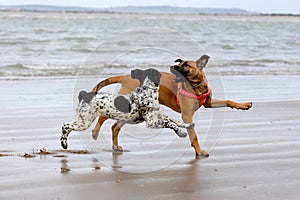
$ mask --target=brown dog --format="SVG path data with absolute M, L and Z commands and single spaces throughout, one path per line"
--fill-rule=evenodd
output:
M 193 116 L 195 112 L 203 104 L 205 108 L 231 107 L 237 109 L 247 110 L 252 107 L 252 102 L 239 103 L 228 100 L 216 100 L 212 98 L 212 93 L 208 86 L 208 82 L 202 69 L 206 66 L 210 57 L 206 55 L 202 55 L 197 61 L 184 61 L 180 59 L 177 59 L 178 65 L 171 66 L 170 69 L 173 74 L 169 73 L 161 72 L 161 79 L 159 93 L 159 102 L 177 112 L 181 113 L 182 119 L 184 123 L 192 123 Z M 121 82 L 122 86 L 119 91 L 119 94 L 128 94 L 139 86 L 139 82 L 131 78 L 129 74 L 126 76 L 117 76 L 108 78 L 100 82 L 94 87 L 92 91 L 95 92 L 108 85 Z M 202 156 L 207 157 L 210 155 L 200 147 L 194 128 L 189 128 L 188 132 L 191 143 L 195 150 L 196 157 Z M 122 147 L 118 143 L 118 135 L 122 127 L 125 123 L 118 121 L 112 127 L 113 150 L 122 151 Z M 107 118 L 103 117 L 100 117 L 93 131 L 93 138 L 96 140 L 102 125 Z

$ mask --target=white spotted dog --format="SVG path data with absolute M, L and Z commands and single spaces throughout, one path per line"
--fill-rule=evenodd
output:
M 187 133 L 180 128 L 194 128 L 194 123 L 189 124 L 182 123 L 167 116 L 160 113 L 159 110 L 158 93 L 161 74 L 157 70 L 153 69 L 141 70 L 137 69 L 131 71 L 131 77 L 140 81 L 140 87 L 139 87 L 129 95 L 118 95 L 118 96 L 106 93 L 89 92 L 81 91 L 78 96 L 79 100 L 75 115 L 75 120 L 71 123 L 64 123 L 62 127 L 62 135 L 60 139 L 63 148 L 67 150 L 67 139 L 69 134 L 72 130 L 77 131 L 82 131 L 88 129 L 96 117 L 102 116 L 132 124 L 137 124 L 145 120 L 148 128 L 169 128 L 175 131 L 176 134 L 180 137 L 186 137 Z
M 176 134 L 180 137 L 186 137 L 187 133 L 182 131 L 179 127 L 188 128 L 192 128 L 195 124 L 187 124 L 181 123 L 176 120 L 169 117 L 159 112 L 159 103 L 158 99 L 159 93 L 159 86 L 161 75 L 157 70 L 153 69 L 148 69 L 144 71 L 137 69 L 131 71 L 131 77 L 140 80 L 140 86 L 130 94 L 132 102 L 136 104 L 139 110 L 140 114 L 145 121 L 148 128 L 170 128 L 174 130 Z

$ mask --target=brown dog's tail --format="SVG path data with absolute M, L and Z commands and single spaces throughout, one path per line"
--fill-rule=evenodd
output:
M 103 80 L 96 85 L 92 90 L 92 92 L 97 92 L 104 87 L 112 84 L 119 83 L 121 82 L 121 79 L 125 76 L 116 76 L 108 78 L 104 80 Z

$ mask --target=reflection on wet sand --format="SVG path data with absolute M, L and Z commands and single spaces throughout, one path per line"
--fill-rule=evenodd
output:
M 61 162 L 61 172 L 62 174 L 66 174 L 70 172 L 68 171 L 72 171 L 71 170 L 68 166 L 68 160 L 67 159 L 63 159 L 59 162 Z
M 119 157 L 123 155 L 123 153 L 121 152 L 113 152 L 112 155 L 112 166 L 111 164 L 112 169 L 117 169 L 122 168 L 122 167 L 119 162 Z

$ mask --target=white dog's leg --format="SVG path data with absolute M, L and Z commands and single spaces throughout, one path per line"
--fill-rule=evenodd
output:
M 166 115 L 164 115 L 160 113 L 157 111 L 147 113 L 144 117 L 145 121 L 147 125 L 147 127 L 152 128 L 169 128 L 173 130 L 179 137 L 186 137 L 188 133 L 181 128 L 193 128 L 194 126 L 194 124 L 192 123 L 188 124 L 184 123 L 182 123 L 174 119 L 170 118 Z
M 91 108 L 84 103 L 80 103 L 77 108 L 76 112 L 75 119 L 72 123 L 64 123 L 62 127 L 62 135 L 60 139 L 61 143 L 61 146 L 65 149 L 67 149 L 68 145 L 67 144 L 67 139 L 71 131 L 82 131 L 88 129 L 96 117 L 96 115 L 95 111 L 91 110 Z
M 176 120 L 165 115 L 162 115 L 165 123 L 164 123 L 166 128 L 169 128 L 175 131 L 176 134 L 180 137 L 185 137 L 187 136 L 187 132 L 182 129 L 183 128 L 192 128 L 194 127 L 194 123 L 188 123 L 190 124 L 182 123 Z
M 174 123 L 179 127 L 186 128 L 194 128 L 195 124 L 193 123 L 186 123 L 180 122 L 172 118 L 170 118 L 167 116 L 166 115 L 167 119 L 165 120 L 169 120 Z

